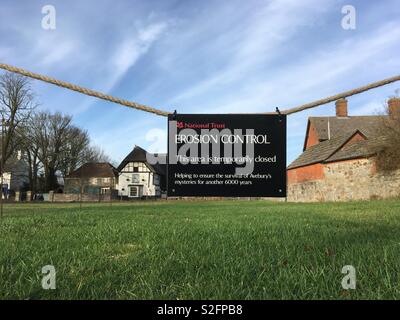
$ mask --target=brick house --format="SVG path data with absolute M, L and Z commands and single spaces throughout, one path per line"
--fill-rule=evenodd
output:
M 310 201 L 343 201 L 395 197 L 400 195 L 400 171 L 393 171 L 389 173 L 376 172 L 375 155 L 372 150 L 376 150 L 382 144 L 383 138 L 380 128 L 385 118 L 400 115 L 400 99 L 394 97 L 388 101 L 389 116 L 348 116 L 347 100 L 341 99 L 336 102 L 336 117 L 310 117 L 308 121 L 303 149 L 303 153 L 288 166 L 288 200 L 305 202 Z
M 64 180 L 64 193 L 80 193 L 84 193 L 100 195 L 101 194 L 109 194 L 111 190 L 115 190 L 118 182 L 118 172 L 116 168 L 109 163 L 86 163 L 68 175 Z

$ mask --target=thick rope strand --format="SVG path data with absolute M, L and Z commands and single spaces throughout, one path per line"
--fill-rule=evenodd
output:
M 75 91 L 88 95 L 129 107 L 163 116 L 167 116 L 171 113 L 137 103 L 107 95 L 103 93 L 85 88 L 49 77 L 41 75 L 19 68 L 6 64 L 0 64 L 0 68 L 5 70 L 23 75 L 32 78 L 49 83 Z M 376 82 L 348 91 L 322 99 L 296 107 L 281 111 L 282 114 L 288 115 L 306 110 L 344 98 L 364 92 L 369 90 L 395 82 L 400 80 L 400 75 L 399 75 Z M 273 112 L 269 112 L 265 114 L 277 114 Z
M 62 81 L 46 76 L 45 76 L 28 71 L 21 68 L 14 67 L 7 64 L 0 63 L 0 68 L 5 70 L 35 79 L 69 89 L 87 95 L 99 98 L 105 100 L 109 101 L 129 107 L 162 116 L 167 116 L 171 113 L 137 103 L 122 99 L 96 91 L 79 86 L 66 82 Z
M 309 103 L 293 108 L 282 111 L 282 113 L 288 115 L 299 112 L 325 104 L 336 101 L 340 99 L 344 98 L 364 92 L 372 89 L 392 83 L 400 80 L 400 75 L 392 77 L 376 82 L 351 90 L 335 95 Z

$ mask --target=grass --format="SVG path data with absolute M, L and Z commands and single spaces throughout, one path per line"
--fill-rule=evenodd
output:
M 126 204 L 84 204 L 82 211 L 77 204 L 10 204 L 5 206 L 5 216 L 0 225 L 0 299 L 261 299 L 400 299 L 400 200 L 331 204 L 298 204 L 251 201 L 142 202 Z M 43 290 L 41 286 L 41 267 L 49 264 L 55 266 L 57 273 L 57 290 Z M 353 265 L 357 271 L 357 289 L 346 291 L 341 286 L 343 265 Z

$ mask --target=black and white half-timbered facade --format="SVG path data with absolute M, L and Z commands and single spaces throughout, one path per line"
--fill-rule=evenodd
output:
M 132 199 L 139 198 L 145 198 L 160 197 L 165 189 L 166 165 L 158 164 L 149 164 L 146 158 L 147 151 L 136 145 L 133 150 L 121 163 L 118 168 L 119 174 L 118 184 L 117 188 L 119 192 L 119 197 L 124 198 Z

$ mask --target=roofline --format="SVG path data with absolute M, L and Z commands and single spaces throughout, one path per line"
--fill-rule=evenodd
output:
M 326 160 L 325 160 L 321 162 L 313 162 L 306 165 L 302 165 L 293 167 L 288 166 L 286 170 L 288 171 L 290 170 L 307 167 L 310 166 L 317 164 L 326 164 L 340 162 L 351 160 L 360 159 L 366 159 L 370 157 L 375 156 L 375 153 L 371 154 L 363 156 L 359 156 L 347 157 L 335 160 L 330 160 L 332 161 Z
M 305 165 L 300 165 L 292 167 L 290 165 L 285 169 L 287 170 L 291 170 L 300 168 L 305 167 L 306 167 L 317 164 L 322 164 L 325 162 L 321 162 L 316 161 L 309 163 Z
M 134 146 L 134 147 L 128 154 L 120 163 L 116 169 L 118 172 L 122 172 L 123 168 L 127 165 L 126 164 L 133 162 L 140 162 L 146 164 L 146 165 L 151 172 L 155 173 L 160 174 L 157 170 L 158 169 L 154 168 L 152 164 L 147 161 L 147 159 L 145 160 L 137 161 L 139 160 L 133 161 L 127 160 L 128 156 L 136 149 L 140 149 L 142 151 L 147 155 L 148 154 L 156 156 L 167 156 L 167 153 L 151 153 L 146 150 L 143 148 L 137 145 Z M 124 166 L 121 165 L 125 164 L 124 165 Z
M 75 179 L 80 177 L 72 177 L 70 176 L 79 170 L 83 168 L 82 167 L 88 164 L 106 164 L 110 166 L 113 171 L 115 170 L 117 172 L 112 172 L 114 173 L 114 177 L 118 177 L 118 173 L 119 173 L 118 169 L 113 166 L 110 162 L 86 162 L 79 167 L 71 172 L 67 175 L 63 177 L 64 179 L 67 178 Z
M 368 140 L 366 136 L 358 129 L 357 129 L 341 144 L 331 153 L 329 154 L 325 160 L 321 161 L 312 162 L 306 165 L 295 166 L 295 167 L 290 168 L 290 164 L 287 168 L 288 169 L 293 169 L 297 168 L 304 167 L 318 163 L 328 163 L 326 160 L 330 158 L 333 155 L 339 150 L 349 141 L 358 133 L 359 133 Z M 324 142 L 327 141 L 331 141 L 329 140 L 325 140 Z M 319 144 L 315 145 L 316 146 Z M 303 153 L 305 152 L 304 150 Z
M 328 161 L 330 160 L 325 160 L 323 163 L 325 164 L 339 162 L 351 160 L 360 159 L 366 159 L 375 155 L 375 153 L 371 153 L 373 154 L 370 154 L 362 156 L 355 156 L 351 157 L 351 156 L 342 158 L 340 159 L 334 160 Z
M 334 115 L 332 116 L 311 116 L 307 119 L 325 118 L 342 118 L 340 119 L 347 118 L 356 118 L 373 117 L 385 117 L 389 116 L 386 114 L 378 115 L 380 114 L 376 114 L 374 115 L 350 115 L 346 117 L 338 117 Z
M 306 149 L 306 145 L 308 138 L 309 134 L 309 130 L 311 121 L 310 120 L 310 116 L 307 121 L 307 125 L 305 137 L 303 147 L 303 153 Z
M 352 116 L 350 115 L 346 117 L 328 116 L 309 116 L 307 122 L 306 136 L 305 139 L 303 146 L 303 151 L 305 151 L 306 144 L 310 125 L 313 119 L 345 119 L 364 118 L 374 118 L 372 117 L 379 118 L 386 118 L 390 116 L 383 114 L 385 115 L 356 115 Z M 326 140 L 327 139 L 323 140 L 318 136 L 318 131 L 316 130 L 319 142 L 326 141 Z

